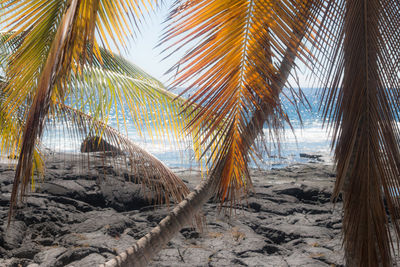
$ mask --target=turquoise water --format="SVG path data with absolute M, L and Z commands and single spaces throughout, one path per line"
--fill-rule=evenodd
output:
M 286 124 L 285 133 L 281 141 L 281 147 L 280 151 L 267 143 L 270 149 L 270 153 L 264 153 L 261 167 L 266 168 L 287 166 L 287 164 L 299 162 L 307 162 L 311 160 L 300 156 L 301 153 L 312 154 L 319 154 L 325 156 L 325 159 L 329 159 L 330 151 L 330 138 L 326 130 L 322 128 L 322 122 L 318 110 L 319 104 L 316 89 L 302 89 L 308 100 L 310 106 L 301 104 L 299 109 L 303 122 L 302 128 L 296 111 L 286 98 L 282 97 L 282 102 L 291 121 L 294 131 L 292 131 Z M 170 167 L 196 167 L 197 165 L 193 158 L 193 152 L 189 149 L 185 149 L 184 143 L 178 147 L 174 144 L 155 139 L 151 140 L 148 136 L 140 137 L 132 122 L 128 122 L 127 129 L 127 135 L 133 142 L 150 152 Z M 69 135 L 64 125 L 57 124 L 45 130 L 43 141 L 44 146 L 56 151 L 69 152 L 78 152 L 82 140 Z M 117 127 L 117 122 L 114 114 L 110 119 L 109 124 L 114 127 Z M 267 133 L 267 129 L 263 130 Z

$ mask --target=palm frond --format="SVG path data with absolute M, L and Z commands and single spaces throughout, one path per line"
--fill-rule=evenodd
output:
M 286 82 L 287 76 L 281 82 L 276 65 L 283 61 L 287 47 L 306 62 L 311 60 L 303 43 L 295 33 L 306 26 L 307 16 L 303 16 L 307 10 L 311 15 L 316 12 L 314 8 L 321 1 L 224 1 L 220 0 L 210 1 L 187 1 L 177 6 L 171 14 L 170 19 L 172 25 L 166 34 L 164 41 L 176 41 L 171 47 L 181 48 L 178 44 L 192 45 L 196 41 L 198 42 L 171 71 L 176 70 L 177 78 L 173 85 L 178 86 L 195 77 L 193 83 L 187 90 L 199 88 L 188 101 L 199 104 L 188 127 L 200 127 L 203 131 L 194 131 L 205 150 L 209 150 L 214 161 L 213 169 L 220 182 L 218 192 L 221 199 L 236 199 L 235 193 L 251 183 L 248 170 L 249 152 L 254 143 L 254 136 L 249 135 L 248 129 L 253 114 L 263 106 L 268 106 L 268 111 L 264 110 L 257 118 L 262 120 L 258 127 L 262 128 L 265 122 L 271 122 L 270 126 L 276 129 L 281 128 L 287 118 L 281 107 L 279 97 L 281 86 L 275 86 Z M 306 38 L 312 38 L 310 33 L 301 35 Z
M 117 121 L 121 120 L 120 127 L 126 127 L 127 114 L 135 122 L 135 126 L 139 133 L 148 132 L 153 139 L 153 135 L 159 139 L 167 139 L 175 144 L 180 144 L 176 141 L 182 137 L 184 115 L 181 107 L 185 100 L 166 90 L 162 83 L 155 79 L 133 64 L 123 58 L 100 47 L 101 59 L 94 54 L 92 64 L 85 67 L 81 73 L 74 73 L 71 77 L 71 82 L 65 90 L 69 90 L 67 101 L 73 106 L 80 110 L 84 110 L 96 117 L 107 120 L 107 114 L 110 114 L 111 108 L 115 110 Z
M 125 136 L 120 133 L 103 122 L 78 110 L 59 102 L 56 102 L 52 104 L 52 111 L 49 119 L 53 122 L 57 122 L 67 126 L 67 132 L 75 138 L 81 140 L 88 136 L 99 136 L 123 152 L 123 158 L 128 158 L 128 161 L 118 162 L 113 162 L 120 167 L 125 164 L 127 169 L 125 171 L 133 175 L 151 194 L 155 193 L 156 201 L 161 204 L 164 199 L 169 205 L 171 197 L 175 203 L 179 203 L 190 192 L 185 184 L 161 162 L 153 156 L 133 143 Z M 10 122 L 4 121 L 8 118 L 2 115 L 0 118 L 2 147 L 1 148 L 2 154 L 6 154 L 12 157 L 16 157 L 17 147 L 21 140 L 23 125 L 23 118 L 15 118 Z M 43 162 L 40 150 L 40 145 L 35 146 L 33 161 L 34 169 L 40 171 L 43 166 Z M 142 82 L 140 76 L 135 79 L 127 75 L 123 79 L 130 80 L 137 80 L 136 83 L 143 83 L 143 91 L 148 82 L 144 78 Z M 176 96 L 160 88 L 156 88 L 161 91 L 159 93 L 170 97 L 170 101 Z M 1 89 L 5 88 L 7 82 L 1 81 Z M 86 74 L 89 75 L 93 68 L 88 68 Z M 152 81 L 159 86 L 162 84 L 153 79 Z M 136 69 L 132 69 L 131 75 L 136 74 Z M 2 90 L 0 90 L 0 105 L 2 98 Z M 134 67 L 134 65 L 128 65 L 124 67 Z M 5 152 L 4 147 L 11 150 Z M 154 98 L 155 102 L 157 99 L 157 94 Z M 145 89 L 151 92 L 151 88 Z M 19 116 L 24 112 L 18 112 Z M 32 186 L 34 186 L 34 180 L 32 180 Z M 104 54 L 109 55 L 105 50 Z M 20 108 L 27 108 L 25 105 Z M 116 83 L 113 79 L 111 83 Z M 144 72 L 140 75 L 146 75 Z
M 60 74 L 60 69 L 63 65 L 65 48 L 69 40 L 72 26 L 78 5 L 78 1 L 72 1 L 63 15 L 59 26 L 57 30 L 53 41 L 49 50 L 49 53 L 44 64 L 37 82 L 37 89 L 33 99 L 32 105 L 27 113 L 26 121 L 24 127 L 20 154 L 16 170 L 10 202 L 10 212 L 9 217 L 11 218 L 13 209 L 17 201 L 18 191 L 18 187 L 21 181 L 21 196 L 26 191 L 26 187 L 32 174 L 32 161 L 34 154 L 34 147 L 36 143 L 36 138 L 41 135 L 44 125 L 44 121 L 50 105 L 50 99 L 54 85 L 56 81 L 56 77 Z M 9 86 L 14 85 L 14 81 L 20 82 L 17 75 L 15 71 L 9 73 L 11 78 L 5 92 L 9 92 L 12 90 Z M 24 47 L 25 40 L 29 40 L 29 33 L 20 48 Z M 13 66 L 14 60 L 11 60 L 10 66 L 17 67 Z M 69 58 L 65 64 L 71 64 Z M 5 105 L 10 104 L 6 101 Z
M 344 195 L 344 212 L 343 225 L 346 259 L 348 266 L 393 266 L 392 253 L 392 241 L 399 241 L 400 233 L 399 213 L 400 201 L 398 194 L 400 186 L 400 135 L 398 123 L 400 116 L 398 101 L 400 90 L 399 44 L 400 28 L 400 5 L 398 1 L 380 0 L 349 0 L 345 1 L 335 1 L 330 12 L 331 16 L 326 23 L 333 25 L 331 33 L 322 37 L 321 43 L 326 43 L 334 49 L 322 49 L 322 53 L 331 66 L 322 71 L 328 73 L 330 78 L 325 80 L 327 87 L 324 94 L 324 114 L 329 124 L 333 127 L 334 137 L 332 145 L 335 149 L 335 159 L 337 166 L 337 178 L 334 191 L 335 199 L 342 191 Z M 389 220 L 395 228 L 394 237 L 390 229 Z M 386 203 L 391 219 L 387 215 L 385 208 Z
M 161 204 L 164 198 L 168 205 L 171 199 L 176 203 L 180 203 L 190 191 L 184 183 L 167 167 L 155 157 L 143 149 L 136 145 L 127 137 L 122 134 L 118 131 L 93 117 L 78 110 L 61 103 L 57 103 L 56 110 L 57 115 L 52 119 L 60 122 L 65 125 L 69 124 L 75 126 L 66 128 L 74 137 L 83 139 L 88 136 L 101 136 L 101 138 L 117 148 L 123 153 L 122 158 L 127 158 L 129 162 L 121 163 L 119 167 L 126 165 L 126 171 L 134 176 L 143 186 L 148 188 L 151 192 L 155 192 L 157 197 L 156 201 Z
M 53 101 L 65 101 L 75 108 L 107 122 L 107 115 L 113 112 L 121 126 L 126 128 L 125 122 L 128 118 L 134 122 L 138 132 L 157 136 L 159 140 L 167 139 L 174 144 L 180 144 L 184 130 L 185 115 L 182 106 L 186 100 L 166 90 L 163 84 L 124 58 L 101 47 L 99 49 L 101 57 L 96 56 L 88 49 L 87 56 L 92 59 L 91 64 L 85 66 L 80 73 L 71 72 L 70 82 L 61 84 L 62 91 L 66 93 L 67 97 L 60 95 L 58 90 L 54 90 L 52 97 Z M 2 65 L 1 69 L 5 69 L 13 53 L 19 46 L 23 39 L 23 35 L 9 39 L 15 32 L 2 32 L 0 36 L 0 53 Z M 19 106 L 19 110 L 30 103 Z
M 124 38 L 131 25 L 125 19 L 125 14 L 130 13 L 131 18 L 137 18 L 134 13 L 140 10 L 140 5 L 135 1 L 128 1 L 112 4 L 108 1 L 90 0 L 78 0 L 28 1 L 24 0 L 16 1 L 5 0 L 1 2 L 6 10 L 3 15 L 3 29 L 15 31 L 14 37 L 22 33 L 24 37 L 22 42 L 11 58 L 6 71 L 7 80 L 6 99 L 2 108 L 11 120 L 15 111 L 21 104 L 33 103 L 24 115 L 25 122 L 20 152 L 11 199 L 10 215 L 17 200 L 18 188 L 21 181 L 21 197 L 32 173 L 32 161 L 34 148 L 37 138 L 41 136 L 45 120 L 49 110 L 53 93 L 57 92 L 59 96 L 65 96 L 63 83 L 68 82 L 71 72 L 80 73 L 87 62 L 87 47 L 91 47 L 91 51 L 100 58 L 100 53 L 95 37 L 96 28 L 103 41 L 107 44 L 107 36 L 124 44 Z

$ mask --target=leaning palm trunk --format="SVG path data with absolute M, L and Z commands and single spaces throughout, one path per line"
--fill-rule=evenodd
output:
M 60 25 L 58 29 L 43 70 L 38 83 L 37 90 L 33 103 L 29 110 L 26 121 L 22 140 L 22 144 L 15 175 L 10 203 L 9 216 L 8 223 L 10 223 L 17 200 L 18 190 L 19 185 L 22 179 L 21 193 L 20 196 L 22 197 L 30 178 L 32 174 L 32 160 L 37 137 L 40 137 L 43 131 L 45 121 L 50 105 L 51 98 L 57 79 L 61 72 L 62 65 L 68 60 L 66 51 L 71 33 L 71 25 L 73 24 L 78 3 L 78 0 L 73 0 L 70 4 L 62 18 Z
M 220 160 L 215 166 L 216 171 L 212 172 L 210 178 L 197 186 L 195 190 L 191 193 L 166 217 L 149 233 L 137 241 L 134 245 L 111 260 L 100 266 L 103 267 L 128 266 L 146 266 L 157 253 L 175 236 L 178 231 L 186 225 L 192 222 L 194 215 L 199 212 L 202 207 L 214 194 L 218 187 L 220 173 L 218 171 L 224 169 L 221 167 L 225 164 L 224 160 Z M 286 50 L 285 55 L 280 66 L 280 71 L 276 78 L 276 82 L 272 85 L 274 90 L 281 92 L 288 78 L 296 57 L 298 47 L 305 34 L 305 24 L 296 31 L 297 40 L 295 46 Z M 257 137 L 262 131 L 263 126 L 266 121 L 271 115 L 272 110 L 267 104 L 261 104 L 261 109 L 256 110 L 245 131 L 250 135 L 250 142 L 246 142 L 244 148 L 246 153 L 254 143 Z
M 194 217 L 204 204 L 213 194 L 215 187 L 214 179 L 208 179 L 197 186 L 194 191 L 190 193 L 187 197 L 172 210 L 170 214 L 166 217 L 154 228 L 147 234 L 136 242 L 132 247 L 121 253 L 115 258 L 100 266 L 106 267 L 119 266 L 146 266 L 151 260 L 175 235 L 178 231 L 186 225 L 191 223 Z

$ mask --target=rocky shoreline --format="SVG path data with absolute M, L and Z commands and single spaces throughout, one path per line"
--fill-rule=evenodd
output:
M 35 191 L 29 194 L 24 205 L 20 206 L 10 227 L 6 232 L 8 207 L 14 172 L 12 168 L 4 164 L 0 164 L 0 220 L 4 223 L 0 229 L 0 266 L 77 266 L 81 267 L 96 265 L 110 259 L 130 246 L 159 222 L 169 211 L 164 205 L 152 207 L 142 192 L 142 186 L 129 181 L 127 174 L 118 176 L 112 167 L 103 167 L 100 161 L 91 161 L 90 166 L 85 166 L 84 159 L 64 156 L 53 156 L 47 165 L 44 182 L 38 185 Z M 224 211 L 219 212 L 219 204 L 208 201 L 203 210 L 207 222 L 204 231 L 200 232 L 190 226 L 185 227 L 151 262 L 152 266 L 343 266 L 343 253 L 341 243 L 341 201 L 335 206 L 329 201 L 335 177 L 331 166 L 310 158 L 311 163 L 294 165 L 279 169 L 265 170 L 252 170 L 254 190 L 242 205 L 234 208 L 230 217 Z M 195 170 L 175 169 L 176 174 L 192 189 L 200 182 L 200 173 Z

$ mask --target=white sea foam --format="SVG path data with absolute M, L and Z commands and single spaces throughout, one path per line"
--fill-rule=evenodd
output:
M 291 120 L 294 130 L 294 134 L 288 126 L 284 136 L 281 142 L 281 147 L 280 151 L 272 149 L 271 153 L 265 153 L 263 157 L 266 167 L 283 166 L 290 163 L 308 161 L 309 159 L 300 156 L 300 153 L 320 154 L 329 159 L 330 151 L 330 142 L 331 138 L 326 129 L 322 129 L 322 122 L 317 111 L 318 103 L 314 88 L 305 92 L 312 106 L 311 108 L 301 107 L 299 111 L 302 115 L 303 127 L 300 127 L 300 125 L 296 110 L 290 105 L 286 104 L 287 110 L 286 111 Z M 183 167 L 193 165 L 193 151 L 187 149 L 187 145 L 183 141 L 177 145 L 176 142 L 168 142 L 167 137 L 160 138 L 155 136 L 152 139 L 147 132 L 142 136 L 139 135 L 133 123 L 128 121 L 127 130 L 128 137 L 136 144 L 151 153 L 171 167 Z M 59 123 L 47 130 L 44 136 L 44 145 L 57 151 L 74 152 L 79 152 L 82 140 L 69 136 L 65 131 L 65 127 Z M 108 122 L 112 127 L 117 128 L 116 114 L 112 114 Z M 122 132 L 125 132 L 124 127 Z
M 326 131 L 321 128 L 321 124 L 312 123 L 308 127 L 300 128 L 294 128 L 294 132 L 287 130 L 281 142 L 281 150 L 272 149 L 269 154 L 265 154 L 264 159 L 264 167 L 284 166 L 290 163 L 299 162 L 305 162 L 310 159 L 300 157 L 300 153 L 320 154 L 326 157 L 330 152 L 329 142 L 330 138 Z M 187 167 L 195 165 L 194 160 L 194 152 L 187 148 L 187 143 L 181 142 L 177 144 L 173 142 L 168 142 L 167 137 L 161 138 L 151 137 L 148 135 L 144 136 L 140 136 L 134 128 L 128 128 L 128 136 L 134 143 L 157 157 L 169 166 L 174 167 Z M 43 141 L 44 146 L 56 151 L 73 152 L 79 152 L 82 140 L 67 134 L 59 124 L 54 127 L 47 130 L 44 136 Z

